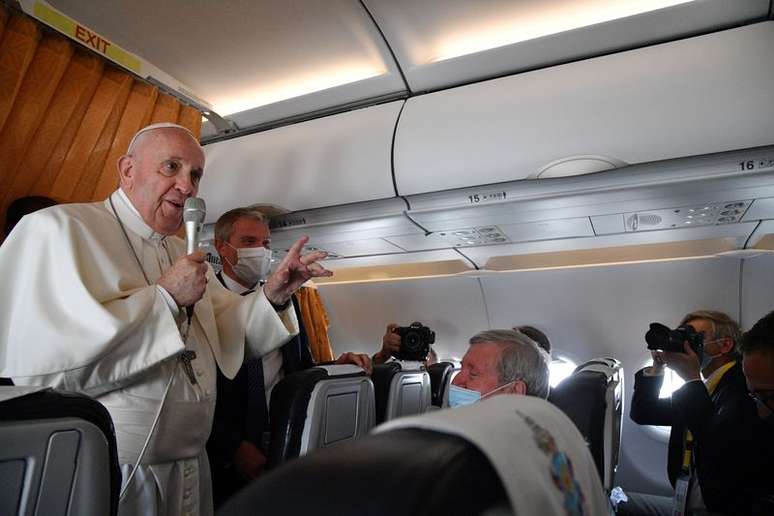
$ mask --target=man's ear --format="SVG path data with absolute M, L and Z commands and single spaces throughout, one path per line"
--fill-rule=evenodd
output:
M 123 155 L 118 160 L 117 165 L 120 185 L 126 189 L 130 189 L 133 181 L 134 173 L 134 159 L 128 155 Z
M 528 390 L 526 383 L 522 380 L 516 380 L 506 391 L 512 394 L 526 395 Z

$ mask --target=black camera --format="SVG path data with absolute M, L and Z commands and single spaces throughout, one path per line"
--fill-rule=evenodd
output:
M 657 323 L 651 323 L 645 337 L 647 344 L 647 349 L 674 352 L 684 352 L 684 347 L 683 343 L 687 341 L 694 352 L 700 356 L 703 351 L 703 334 L 695 330 L 694 327 L 688 324 L 681 326 L 673 330 L 663 324 Z
M 420 322 L 413 322 L 409 327 L 397 327 L 392 331 L 401 337 L 400 350 L 392 355 L 398 360 L 421 361 L 425 360 L 430 350 L 430 345 L 435 342 L 435 332 L 431 330 Z

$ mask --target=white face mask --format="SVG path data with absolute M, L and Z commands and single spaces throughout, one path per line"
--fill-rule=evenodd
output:
M 227 242 L 225 243 L 237 251 L 237 261 L 235 264 L 229 263 L 237 277 L 247 286 L 253 286 L 267 278 L 271 269 L 272 259 L 272 251 L 263 247 L 256 247 L 236 248 Z
M 714 359 L 723 355 L 723 353 L 709 354 L 705 351 L 703 351 L 700 358 L 700 369 L 702 370 L 706 368 Z M 716 339 L 714 340 L 708 341 L 704 343 L 705 345 L 714 343 L 722 341 L 722 339 Z

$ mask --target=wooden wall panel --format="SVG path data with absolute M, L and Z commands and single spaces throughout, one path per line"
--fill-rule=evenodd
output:
M 196 109 L 183 105 L 175 98 L 140 80 L 56 33 L 42 29 L 36 20 L 0 5 L 0 224 L 4 224 L 6 207 L 15 199 L 29 195 L 43 195 L 61 202 L 77 202 L 105 199 L 118 185 L 116 162 L 125 151 L 133 135 L 144 126 L 158 122 L 174 122 L 188 128 L 198 139 L 201 129 L 201 115 Z

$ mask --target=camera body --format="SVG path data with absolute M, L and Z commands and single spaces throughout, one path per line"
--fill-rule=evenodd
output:
M 703 334 L 696 331 L 694 327 L 689 324 L 683 325 L 673 330 L 663 324 L 657 323 L 651 323 L 645 337 L 647 344 L 647 349 L 674 352 L 684 352 L 684 348 L 683 343 L 687 341 L 692 350 L 700 357 L 703 352 L 704 343 L 703 340 Z
M 392 355 L 398 360 L 419 361 L 425 361 L 430 350 L 430 345 L 435 342 L 435 332 L 431 330 L 420 322 L 414 322 L 406 327 L 397 327 L 392 331 L 401 337 L 400 350 Z

